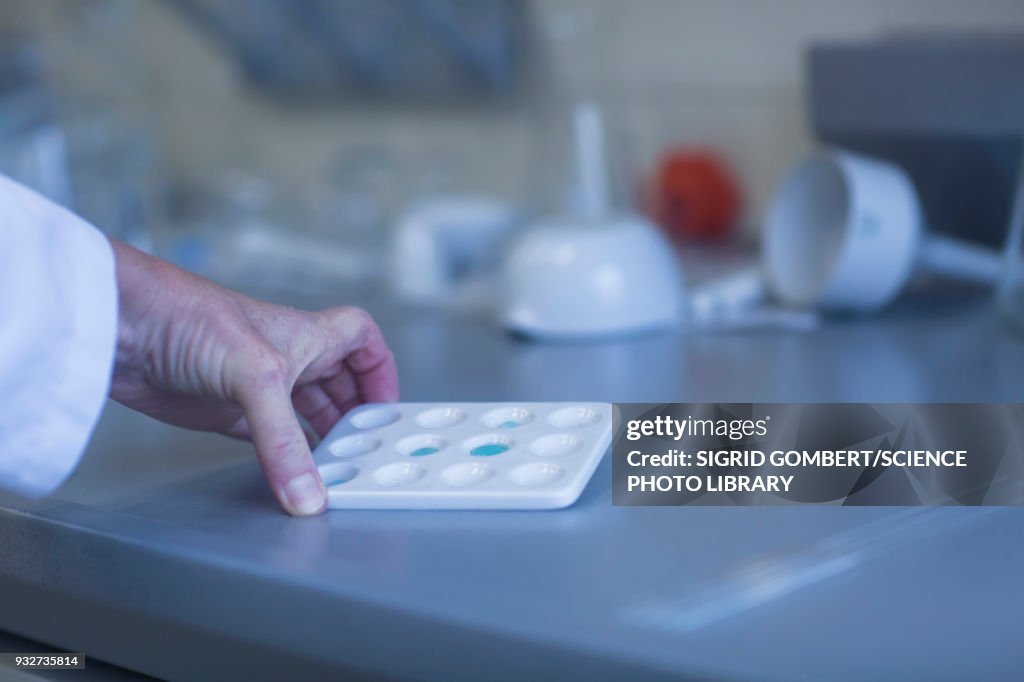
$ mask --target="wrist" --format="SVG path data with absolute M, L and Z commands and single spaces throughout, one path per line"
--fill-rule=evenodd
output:
M 115 372 L 130 368 L 141 368 L 147 353 L 147 341 L 152 335 L 152 328 L 157 319 L 149 312 L 156 307 L 160 278 L 157 272 L 165 267 L 161 261 L 111 238 L 110 242 L 114 253 L 118 294 L 118 320 L 117 347 L 115 357 Z

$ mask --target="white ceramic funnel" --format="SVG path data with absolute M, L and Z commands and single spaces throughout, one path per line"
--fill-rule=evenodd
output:
M 817 156 L 798 165 L 786 180 L 769 210 L 764 237 L 763 264 L 770 292 L 784 304 L 822 309 L 871 312 L 891 303 L 915 272 L 921 270 L 986 283 L 996 283 L 1002 263 L 997 252 L 946 237 L 926 233 L 919 201 L 910 178 L 896 165 L 837 150 Z
M 533 226 L 513 249 L 506 263 L 502 321 L 508 329 L 536 338 L 599 338 L 674 327 L 682 315 L 683 284 L 679 265 L 670 243 L 659 230 L 638 215 L 611 212 L 601 117 L 596 105 L 585 103 L 576 106 L 573 118 L 578 203 L 574 212 L 545 218 Z

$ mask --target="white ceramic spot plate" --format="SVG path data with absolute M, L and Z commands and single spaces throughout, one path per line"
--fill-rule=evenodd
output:
M 556 509 L 572 505 L 578 498 L 611 443 L 612 407 L 607 403 L 392 403 L 363 405 L 346 414 L 314 451 L 314 457 L 328 491 L 329 509 Z

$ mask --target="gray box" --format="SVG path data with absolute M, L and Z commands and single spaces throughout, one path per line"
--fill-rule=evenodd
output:
M 815 134 L 823 142 L 895 162 L 910 174 L 920 195 L 929 226 L 935 230 L 999 247 L 1005 238 L 1024 147 L 1024 35 L 1000 35 L 900 34 L 869 42 L 812 46 L 808 56 L 809 107 Z

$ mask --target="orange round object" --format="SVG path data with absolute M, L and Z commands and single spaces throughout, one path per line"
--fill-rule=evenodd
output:
M 735 223 L 739 210 L 739 190 L 730 172 L 717 154 L 711 151 L 675 149 L 665 154 L 658 165 L 652 188 L 652 210 L 655 220 L 676 240 L 700 240 L 719 239 L 728 235 Z

